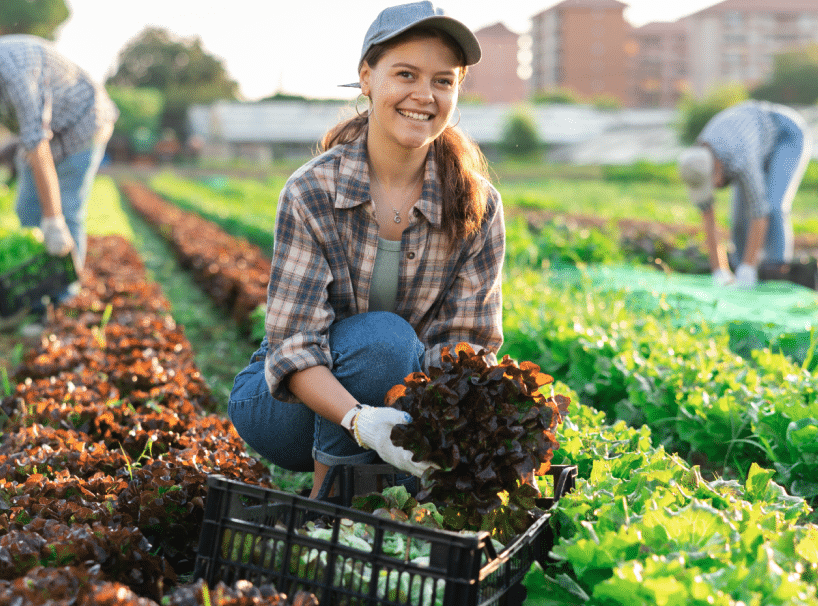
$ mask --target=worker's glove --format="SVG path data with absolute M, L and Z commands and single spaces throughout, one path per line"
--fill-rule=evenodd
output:
M 40 228 L 43 233 L 45 246 L 48 253 L 55 256 L 65 256 L 74 248 L 74 241 L 66 224 L 64 216 L 58 215 L 51 217 L 44 217 L 41 222 Z
M 735 286 L 739 288 L 748 289 L 754 288 L 758 281 L 758 272 L 756 267 L 743 263 L 737 267 L 735 274 L 736 278 Z
M 735 278 L 733 274 L 728 269 L 718 268 L 712 272 L 712 278 L 714 285 L 721 287 L 721 286 L 725 286 L 733 282 Z
M 412 460 L 413 452 L 393 444 L 390 436 L 394 425 L 410 423 L 411 417 L 408 413 L 389 407 L 376 407 L 361 405 L 359 410 L 351 420 L 351 428 L 353 436 L 361 447 L 375 450 L 384 461 L 399 469 L 420 477 L 428 468 L 437 466 L 428 462 L 417 462 Z

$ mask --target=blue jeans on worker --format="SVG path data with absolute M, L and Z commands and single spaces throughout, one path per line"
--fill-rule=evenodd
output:
M 783 111 L 773 113 L 773 119 L 779 130 L 778 137 L 767 163 L 765 175 L 766 193 L 770 208 L 768 230 L 760 260 L 771 263 L 783 263 L 792 261 L 793 251 L 793 234 L 790 216 L 792 203 L 806 169 L 811 153 L 812 142 L 810 134 L 803 119 L 793 111 L 787 112 Z M 731 235 L 735 248 L 733 264 L 737 265 L 742 260 L 752 217 L 740 187 L 736 186 L 733 190 Z
M 80 269 L 84 266 L 87 248 L 87 237 L 85 225 L 87 214 L 87 204 L 96 174 L 104 154 L 107 138 L 82 151 L 69 155 L 55 165 L 59 185 L 63 215 L 76 246 L 75 257 Z M 42 211 L 31 168 L 21 153 L 17 153 L 16 161 L 18 176 L 16 202 L 16 209 L 21 225 L 25 227 L 33 227 L 41 225 Z
M 331 466 L 339 464 L 353 465 L 370 463 L 379 459 L 376 452 L 359 447 L 342 426 L 322 418 L 302 403 L 282 402 L 272 397 L 265 379 L 264 367 L 268 344 L 265 336 L 260 347 L 252 356 L 249 365 L 236 376 L 228 405 L 228 415 L 237 431 L 247 444 L 267 460 L 282 468 L 294 471 L 313 471 L 315 461 Z M 406 376 L 422 369 L 425 349 L 411 325 L 399 316 L 390 312 L 377 311 L 355 315 L 334 323 L 329 330 L 329 342 L 332 359 L 332 373 L 359 403 L 374 406 L 383 406 L 386 393 L 396 384 L 401 384 Z

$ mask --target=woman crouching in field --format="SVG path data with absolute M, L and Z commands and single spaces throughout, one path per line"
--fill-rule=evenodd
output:
M 292 174 L 279 198 L 266 316 L 266 336 L 247 367 L 237 375 L 229 403 L 229 416 L 242 438 L 267 460 L 290 471 L 315 471 L 311 497 L 317 497 L 330 465 L 370 463 L 379 458 L 420 477 L 429 465 L 411 460 L 412 453 L 391 443 L 391 427 L 411 420 L 406 413 L 384 406 L 384 394 L 408 375 L 440 364 L 441 347 L 467 342 L 493 365 L 503 340 L 501 320 L 501 270 L 506 246 L 501 198 L 486 178 L 485 160 L 477 147 L 451 124 L 466 69 L 480 60 L 481 49 L 471 30 L 428 2 L 417 2 L 384 9 L 368 29 L 363 45 L 357 84 L 369 102 L 368 111 L 338 125 L 324 136 L 321 154 Z

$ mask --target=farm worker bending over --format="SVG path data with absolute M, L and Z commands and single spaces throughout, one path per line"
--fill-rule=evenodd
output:
M 697 139 L 697 144 L 683 152 L 679 159 L 679 170 L 692 200 L 702 211 L 703 224 L 714 281 L 720 285 L 733 284 L 742 288 L 752 288 L 758 280 L 758 265 L 761 261 L 777 267 L 792 261 L 793 239 L 790 212 L 793 199 L 803 176 L 811 151 L 811 139 L 804 120 L 794 111 L 784 106 L 757 101 L 748 101 L 722 111 L 708 122 Z M 733 184 L 731 237 L 734 247 L 733 267 L 737 267 L 733 276 L 724 250 L 717 238 L 713 207 L 713 189 L 722 187 Z
M 23 226 L 40 226 L 46 248 L 51 255 L 63 256 L 74 250 L 79 271 L 84 263 L 86 248 L 85 218 L 87 201 L 93 181 L 119 111 L 102 87 L 94 83 L 86 73 L 56 51 L 51 43 L 34 35 L 0 35 L 0 110 L 5 121 L 19 136 L 20 144 L 16 158 L 18 179 L 17 188 L 16 211 Z
M 315 472 L 311 497 L 316 497 L 330 465 L 365 464 L 380 458 L 411 474 L 421 475 L 430 465 L 412 461 L 410 452 L 391 443 L 392 426 L 410 421 L 406 413 L 383 406 L 386 392 L 411 373 L 439 365 L 441 348 L 467 342 L 493 365 L 502 342 L 501 270 L 506 246 L 501 198 L 486 178 L 483 154 L 453 125 L 459 88 L 468 66 L 477 63 L 482 52 L 472 31 L 427 1 L 384 8 L 365 35 L 356 83 L 369 107 L 331 129 L 322 140 L 323 153 L 292 174 L 279 197 L 266 316 L 266 336 L 247 367 L 236 376 L 227 411 L 241 437 L 270 462 L 290 470 Z

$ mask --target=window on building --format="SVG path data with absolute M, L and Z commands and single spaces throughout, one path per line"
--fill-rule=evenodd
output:
M 747 36 L 744 34 L 730 33 L 726 33 L 723 38 L 725 46 L 742 46 L 746 45 L 747 41 Z
M 643 44 L 646 49 L 655 49 L 660 48 L 660 38 L 657 36 L 652 35 L 648 36 L 643 36 Z
M 729 32 L 740 32 L 744 27 L 744 16 L 741 12 L 735 11 L 726 11 L 723 16 L 723 25 L 725 30 Z
M 726 53 L 724 60 L 724 75 L 729 79 L 737 81 L 742 81 L 745 76 L 744 64 L 742 55 L 738 53 Z
M 776 26 L 775 19 L 772 14 L 766 13 L 758 13 L 755 17 L 757 28 L 762 35 L 768 35 L 774 31 Z
M 797 19 L 798 15 L 794 13 L 777 13 L 775 16 L 776 24 L 775 28 L 776 40 L 778 44 L 786 45 L 799 40 L 798 20 Z
M 662 71 L 662 64 L 657 61 L 646 61 L 643 63 L 642 70 L 644 75 L 649 78 L 660 78 Z
M 818 28 L 818 16 L 807 13 L 801 13 L 798 18 L 798 29 L 800 30 L 801 34 L 809 38 L 815 35 Z

